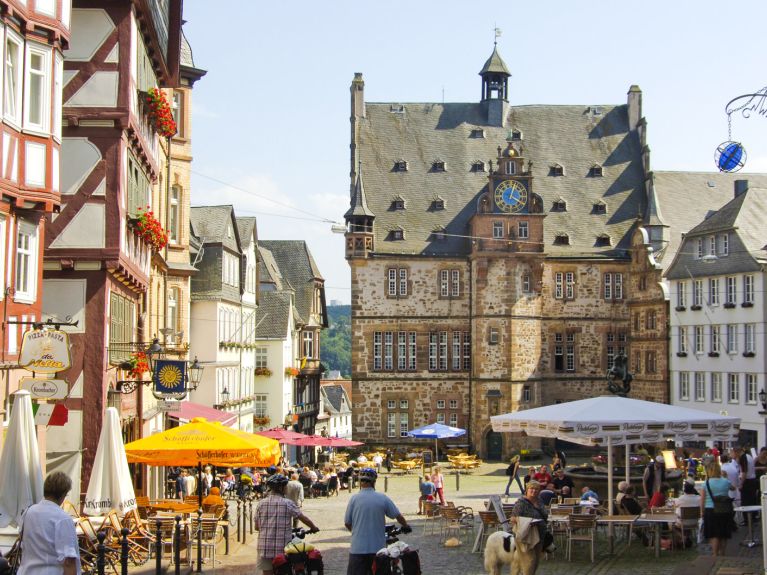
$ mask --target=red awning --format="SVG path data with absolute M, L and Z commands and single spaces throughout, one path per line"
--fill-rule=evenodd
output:
M 222 425 L 229 426 L 236 422 L 237 418 L 236 414 L 224 412 L 214 408 L 188 401 L 184 401 L 180 403 L 180 410 L 168 413 L 169 416 L 182 422 L 188 422 L 197 417 L 201 417 L 205 418 L 209 421 L 214 421 L 221 422 Z

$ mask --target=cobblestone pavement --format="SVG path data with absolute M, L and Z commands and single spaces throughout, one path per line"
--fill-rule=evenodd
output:
M 563 549 L 558 550 L 551 559 L 544 561 L 538 571 L 540 575 L 558 574 L 577 575 L 588 574 L 645 575 L 675 574 L 677 570 L 693 564 L 700 555 L 710 555 L 710 549 L 705 545 L 682 551 L 661 551 L 661 558 L 655 559 L 652 548 L 646 548 L 637 540 L 628 548 L 622 539 L 618 538 L 613 555 L 608 555 L 606 537 L 602 534 L 597 542 L 597 556 L 595 562 L 591 563 L 587 543 L 574 548 L 572 562 L 566 562 Z M 388 487 L 387 494 L 393 499 L 414 529 L 413 533 L 400 538 L 418 548 L 424 575 L 448 574 L 477 575 L 485 573 L 481 554 L 472 553 L 473 535 L 464 536 L 464 544 L 456 548 L 444 548 L 439 545 L 438 535 L 424 534 L 424 519 L 417 515 L 418 474 L 409 475 L 393 474 L 379 478 L 377 489 L 381 491 Z M 343 517 L 350 494 L 342 490 L 339 496 L 306 499 L 303 511 L 321 528 L 321 532 L 307 538 L 322 551 L 325 564 L 325 572 L 329 575 L 345 575 L 348 556 L 349 535 L 343 526 Z M 455 475 L 446 477 L 445 497 L 459 505 L 469 505 L 476 511 L 484 508 L 484 502 L 490 494 L 501 494 L 506 485 L 505 466 L 500 464 L 486 464 L 469 475 L 459 475 L 460 490 L 456 490 Z M 694 571 L 695 575 L 725 575 L 762 573 L 761 547 L 749 549 L 738 544 L 745 535 L 746 528 L 741 528 L 737 534 L 738 538 L 730 542 L 727 556 Z M 232 552 L 226 557 L 220 549 L 218 557 L 223 562 L 215 568 L 215 573 L 254 573 L 256 533 L 249 535 L 245 545 L 236 544 L 236 531 L 232 531 Z M 140 570 L 149 572 L 148 565 Z M 206 564 L 203 571 L 211 571 Z

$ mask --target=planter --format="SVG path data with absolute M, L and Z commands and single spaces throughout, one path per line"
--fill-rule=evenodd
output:
M 155 217 L 149 205 L 144 208 L 138 208 L 139 214 L 137 218 L 129 220 L 129 223 L 132 227 L 134 234 L 150 246 L 153 251 L 158 252 L 164 248 L 168 244 L 169 236 L 168 232 L 164 230 L 160 222 Z
M 728 309 L 732 309 L 736 307 L 736 304 L 732 302 L 729 302 L 724 304 L 724 308 Z
M 686 307 L 684 306 L 676 306 L 675 309 L 675 311 L 685 311 L 686 309 Z
M 721 355 L 717 352 L 709 352 L 708 355 L 710 357 L 718 357 Z
M 272 372 L 269 368 L 265 367 L 259 367 L 254 369 L 254 375 L 257 376 L 271 376 Z
M 286 367 L 284 372 L 285 376 L 294 377 L 298 376 L 300 374 L 300 370 L 298 368 L 290 367 Z
M 148 90 L 145 96 L 145 101 L 149 109 L 149 118 L 159 136 L 167 138 L 171 138 L 177 132 L 177 127 L 168 101 L 163 91 L 155 87 Z
M 254 417 L 253 420 L 254 425 L 263 426 L 269 425 L 270 421 L 270 417 L 266 416 L 264 417 Z
M 698 305 L 692 305 L 690 309 L 694 311 L 697 311 L 702 309 L 702 306 Z
M 743 357 L 751 358 L 755 357 L 755 352 L 743 352 Z
M 687 352 L 678 352 L 675 354 L 679 357 L 686 357 L 688 356 Z
M 741 307 L 746 308 L 750 308 L 754 306 L 754 303 L 752 302 L 743 302 L 741 305 Z

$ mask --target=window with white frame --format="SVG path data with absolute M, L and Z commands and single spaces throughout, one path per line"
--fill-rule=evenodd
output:
M 529 227 L 527 221 L 519 221 L 518 224 L 518 239 L 528 239 L 529 235 Z
M 737 403 L 740 401 L 739 378 L 739 374 L 735 373 L 728 373 L 728 401 L 731 403 Z
M 179 309 L 178 305 L 180 297 L 180 292 L 178 287 L 173 287 L 168 290 L 167 311 L 167 327 L 172 330 L 171 338 L 175 337 L 175 333 L 179 331 Z
M 646 330 L 655 330 L 657 325 L 656 318 L 656 314 L 655 310 L 649 310 L 646 315 Z
M 695 372 L 695 401 L 705 401 L 705 372 Z
M 171 108 L 173 116 L 177 129 L 176 135 L 179 137 L 183 137 L 183 104 L 184 106 L 183 93 L 179 90 L 174 90 Z
M 62 122 L 62 97 L 63 75 L 63 58 L 57 51 L 54 55 L 54 66 L 53 70 L 54 74 L 53 99 L 53 110 L 52 135 L 59 140 L 61 140 Z
M 504 226 L 502 222 L 493 222 L 493 238 L 498 239 L 500 239 L 504 237 Z
M 254 394 L 254 417 L 268 417 L 268 394 Z
M 438 399 L 436 402 L 436 408 L 439 409 L 445 409 L 446 405 L 446 401 L 443 399 Z
M 179 185 L 174 185 L 171 187 L 169 207 L 169 239 L 171 243 L 175 244 L 179 242 L 180 205 L 181 189 Z
M 402 371 L 406 370 L 407 366 L 407 332 L 401 332 L 403 331 L 397 333 L 397 369 Z
M 574 284 L 575 286 L 574 273 L 572 272 L 565 272 L 565 299 L 574 299 Z
M 703 302 L 703 280 L 695 280 L 693 284 L 693 305 L 698 307 L 702 306 Z
M 448 404 L 450 409 L 458 409 L 458 400 L 456 399 L 450 399 Z
M 303 334 L 303 358 L 313 359 L 316 357 L 315 352 L 315 331 L 305 331 Z
M 381 370 L 383 365 L 382 357 L 383 343 L 383 332 L 374 332 L 373 343 L 373 370 Z
M 716 236 L 710 236 L 708 241 L 709 247 L 708 251 L 709 255 L 716 255 Z
M 429 335 L 429 348 L 428 369 L 431 371 L 437 370 L 438 364 L 438 334 L 435 332 L 431 332 Z
M 37 226 L 23 220 L 19 220 L 18 224 L 16 248 L 16 259 L 14 300 L 30 303 L 35 301 L 37 293 L 37 267 L 38 263 L 37 252 Z
M 531 289 L 531 283 L 530 274 L 526 273 L 522 275 L 522 291 L 525 293 L 530 293 Z
M 694 326 L 694 335 L 695 353 L 700 354 L 704 353 L 704 330 L 703 326 Z
M 387 271 L 387 294 L 392 297 L 401 296 L 406 296 L 408 293 L 408 270 L 405 268 L 389 268 Z
M 471 332 L 463 332 L 463 370 L 471 370 Z
M 756 329 L 756 324 L 745 324 L 745 330 L 744 353 L 756 353 L 756 343 L 755 339 Z
M 757 386 L 757 374 L 748 373 L 750 374 L 746 374 L 746 404 L 756 404 L 758 395 Z
M 737 353 L 738 349 L 737 324 L 727 324 L 727 352 L 731 354 Z
M 722 374 L 718 372 L 711 372 L 711 402 L 722 402 Z
M 729 233 L 725 233 L 720 236 L 720 255 L 725 256 L 729 255 Z
M 6 217 L 0 213 L 0 278 L 5 278 L 5 273 L 6 251 L 5 251 L 8 246 L 6 244 Z M 0 300 L 2 300 L 5 296 L 2 289 L 0 292 Z
M 445 331 L 441 331 L 439 334 L 439 365 L 438 369 L 441 371 L 446 371 L 448 364 L 448 333 Z
M 445 413 L 443 412 L 438 412 L 436 415 L 436 417 L 437 423 L 444 424 L 445 424 Z
M 726 299 L 724 303 L 734 305 L 736 302 L 736 277 L 732 276 L 728 276 L 725 281 L 726 291 Z
M 22 74 L 23 62 L 22 64 L 23 44 L 23 40 L 9 29 L 6 29 L 5 55 L 4 92 L 4 117 L 17 125 L 21 125 Z
M 709 278 L 709 305 L 716 306 L 714 305 L 719 305 L 719 278 Z
M 449 425 L 455 427 L 458 425 L 458 414 L 453 412 L 454 413 L 450 413 L 449 418 Z
M 678 281 L 677 284 L 677 306 L 681 308 L 685 308 L 687 304 L 686 281 Z
M 394 412 L 388 412 L 387 417 L 387 437 L 392 438 L 397 437 L 397 425 L 398 413 Z
M 451 369 L 456 371 L 461 369 L 462 351 L 462 332 L 457 331 L 452 333 L 452 342 L 451 365 Z
M 743 276 L 743 303 L 754 304 L 754 276 L 749 274 Z
M 255 364 L 255 368 L 267 368 L 268 366 L 267 359 L 268 361 L 268 354 L 266 346 L 257 346 L 255 349 L 254 360 Z
M 408 416 L 408 412 L 400 412 L 400 437 L 408 437 L 409 427 Z
M 678 352 L 686 354 L 688 350 L 687 341 L 687 327 L 683 326 L 679 326 L 678 331 Z
M 49 124 L 51 73 L 51 48 L 28 42 L 26 48 L 26 62 L 24 124 L 24 128 L 47 133 Z
M 719 353 L 720 351 L 721 330 L 721 326 L 717 325 L 712 325 L 710 328 L 710 349 L 711 353 Z
M 609 300 L 619 300 L 623 299 L 623 273 L 605 273 L 603 276 L 603 280 L 604 292 L 603 290 L 604 299 Z
M 456 269 L 451 270 L 440 270 L 440 295 L 443 297 L 458 297 L 460 294 L 460 271 Z
M 696 255 L 698 259 L 702 258 L 704 254 L 704 242 L 703 238 L 698 238 L 697 240 L 697 244 Z
M 393 362 L 393 332 L 389 331 L 384 332 L 384 341 L 383 354 L 384 360 L 383 365 L 383 369 L 388 371 L 393 370 L 394 363 Z
M 555 274 L 555 295 L 554 293 L 556 299 L 561 299 L 563 296 L 563 274 L 559 272 Z
M 690 391 L 689 388 L 689 372 L 678 372 L 678 391 L 680 400 L 689 400 Z
M 522 397 L 521 401 L 524 403 L 530 403 L 532 399 L 531 397 L 532 393 L 531 392 L 531 388 L 528 384 L 523 387 L 522 393 Z
M 407 370 L 416 370 L 416 355 L 417 351 L 416 340 L 416 332 L 408 332 L 408 361 Z

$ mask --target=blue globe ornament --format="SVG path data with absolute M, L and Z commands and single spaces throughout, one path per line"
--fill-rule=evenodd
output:
M 715 155 L 715 162 L 719 171 L 731 173 L 736 172 L 743 168 L 746 162 L 747 155 L 745 150 L 741 143 L 732 141 L 725 141 L 718 146 Z

